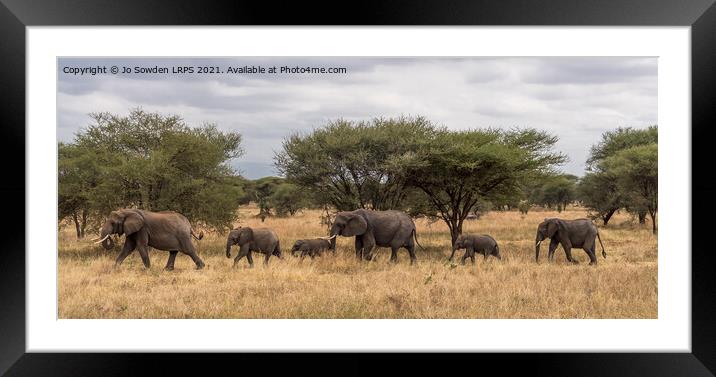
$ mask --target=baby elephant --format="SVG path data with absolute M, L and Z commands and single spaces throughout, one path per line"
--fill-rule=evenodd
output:
M 297 240 L 294 244 L 291 250 L 291 254 L 294 256 L 298 256 L 299 251 L 301 258 L 308 256 L 312 258 L 321 255 L 323 251 L 331 249 L 331 239 L 336 238 L 335 234 L 334 236 L 330 237 L 311 239 L 305 239 Z
M 475 263 L 475 252 L 483 254 L 486 260 L 489 254 L 501 260 L 501 257 L 499 253 L 499 247 L 494 239 L 488 235 L 478 235 L 469 234 L 465 235 L 460 235 L 456 241 L 449 259 L 451 262 L 457 249 L 466 249 L 465 253 L 462 258 L 461 263 L 465 265 L 465 260 L 469 257 L 474 265 Z
M 252 252 L 257 252 L 265 254 L 264 264 L 267 265 L 270 257 L 272 255 L 282 258 L 278 236 L 272 229 L 264 228 L 238 227 L 230 232 L 227 240 L 226 251 L 227 258 L 231 257 L 230 251 L 233 245 L 239 245 L 240 249 L 238 254 L 234 260 L 234 267 L 239 262 L 241 258 L 246 257 L 250 266 L 253 266 Z

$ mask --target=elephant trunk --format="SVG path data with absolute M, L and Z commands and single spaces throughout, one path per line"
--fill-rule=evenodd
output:
M 111 223 L 108 222 L 104 224 L 104 225 L 101 229 L 100 233 L 101 245 L 107 250 L 109 250 L 113 248 L 114 244 L 114 242 L 111 237 L 112 232 L 113 228 Z
M 332 237 L 330 241 L 331 245 L 330 244 L 330 248 L 334 253 L 336 250 L 336 243 L 337 235 L 339 235 L 339 230 L 335 225 L 331 228 L 330 235 Z
M 102 246 L 107 250 L 111 250 L 114 246 L 114 242 L 111 237 L 107 237 L 103 242 L 102 240 Z
M 226 251 L 226 256 L 227 258 L 231 258 L 231 248 L 233 245 L 233 243 L 230 239 L 228 242 L 227 240 Z

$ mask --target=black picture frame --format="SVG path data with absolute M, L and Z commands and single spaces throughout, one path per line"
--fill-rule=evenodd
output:
M 0 152 L 4 175 L 0 175 L 0 189 L 4 193 L 9 216 L 1 216 L 4 246 L 0 252 L 0 373 L 11 375 L 122 375 L 148 373 L 206 375 L 214 368 L 241 368 L 242 374 L 253 367 L 271 373 L 306 371 L 338 375 L 371 373 L 376 367 L 384 373 L 445 372 L 452 365 L 475 367 L 487 366 L 500 368 L 500 375 L 522 373 L 556 376 L 712 376 L 716 371 L 716 303 L 714 299 L 716 280 L 711 272 L 716 261 L 709 242 L 711 222 L 706 219 L 715 209 L 716 181 L 707 174 L 697 174 L 711 171 L 710 149 L 713 137 L 716 79 L 716 7 L 713 0 L 684 1 L 670 0 L 553 0 L 548 2 L 521 0 L 484 1 L 425 1 L 418 3 L 398 1 L 363 2 L 359 4 L 294 2 L 281 5 L 270 2 L 144 1 L 129 0 L 65 1 L 0 0 L 0 110 L 3 147 Z M 452 358 L 445 355 L 427 358 L 422 355 L 406 362 L 397 354 L 364 355 L 333 354 L 323 355 L 289 354 L 258 355 L 252 354 L 81 354 L 25 353 L 25 225 L 25 205 L 33 198 L 25 196 L 25 165 L 18 163 L 20 156 L 25 156 L 25 50 L 27 26 L 92 25 L 334 25 L 338 23 L 344 25 L 438 25 L 691 26 L 692 99 L 692 219 L 682 219 L 692 223 L 692 353 L 563 353 L 477 354 Z M 54 125 L 48 125 L 48 132 L 54 132 Z

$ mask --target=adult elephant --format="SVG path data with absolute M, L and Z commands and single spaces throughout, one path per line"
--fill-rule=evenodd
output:
M 374 247 L 391 247 L 391 262 L 397 262 L 397 249 L 404 248 L 408 250 L 412 265 L 416 260 L 414 248 L 417 242 L 416 229 L 413 220 L 404 212 L 392 210 L 386 211 L 379 211 L 361 209 L 353 211 L 338 212 L 330 231 L 330 236 L 355 237 L 355 247 L 356 257 L 372 261 Z M 336 240 L 334 237 L 331 242 L 331 247 L 335 252 Z
M 205 264 L 199 257 L 191 240 L 192 236 L 200 241 L 204 234 L 195 235 L 187 218 L 180 214 L 172 211 L 154 212 L 136 209 L 123 209 L 111 212 L 101 229 L 100 238 L 96 243 L 101 243 L 108 250 L 114 245 L 110 237 L 112 234 L 127 235 L 121 252 L 115 261 L 115 266 L 120 265 L 127 256 L 137 248 L 139 252 L 145 267 L 150 268 L 150 260 L 148 254 L 148 247 L 171 252 L 165 270 L 173 270 L 176 254 L 180 251 L 190 256 L 196 265 L 197 270 L 203 268 Z
M 606 253 L 600 237 L 599 236 L 598 229 L 591 220 L 587 219 L 566 220 L 555 218 L 545 218 L 543 222 L 539 224 L 536 237 L 536 260 L 538 263 L 541 242 L 547 238 L 551 238 L 548 254 L 548 260 L 553 260 L 555 251 L 558 245 L 561 244 L 565 252 L 568 261 L 574 263 L 579 263 L 573 259 L 570 249 L 574 247 L 581 248 L 586 252 L 590 259 L 590 265 L 597 265 L 596 250 L 596 243 L 595 239 L 599 239 L 600 244 L 602 247 L 602 255 L 606 259 Z

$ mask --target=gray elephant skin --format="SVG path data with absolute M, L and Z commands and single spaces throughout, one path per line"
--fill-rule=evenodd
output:
M 321 255 L 323 251 L 329 250 L 333 249 L 332 248 L 331 240 L 335 239 L 335 236 L 331 237 L 311 239 L 302 239 L 295 241 L 294 245 L 292 246 L 291 253 L 292 256 L 300 256 L 302 258 L 306 256 L 313 258 Z
M 267 265 L 272 255 L 282 258 L 279 239 L 277 235 L 272 229 L 264 228 L 238 227 L 230 232 L 227 239 L 226 250 L 226 257 L 231 258 L 231 248 L 234 244 L 239 246 L 239 251 L 234 260 L 234 267 L 245 256 L 250 266 L 253 266 L 252 252 L 257 252 L 265 254 L 264 264 Z
M 571 248 L 581 248 L 586 252 L 590 259 L 590 265 L 597 265 L 596 250 L 596 239 L 598 239 L 602 249 L 602 256 L 606 259 L 606 253 L 597 228 L 590 219 L 585 219 L 565 220 L 557 218 L 545 218 L 543 222 L 538 225 L 535 244 L 536 250 L 536 261 L 539 261 L 540 246 L 541 242 L 547 238 L 551 239 L 548 252 L 548 261 L 554 260 L 554 253 L 558 245 L 562 245 L 568 261 L 574 263 L 579 263 L 572 257 Z
M 465 249 L 465 253 L 462 258 L 461 263 L 465 265 L 465 260 L 469 257 L 474 265 L 475 263 L 475 252 L 483 254 L 485 259 L 491 255 L 501 260 L 500 250 L 498 244 L 491 236 L 487 235 L 464 234 L 458 237 L 453 248 L 449 261 L 453 260 L 456 250 Z
M 205 264 L 199 257 L 191 240 L 192 236 L 199 241 L 203 236 L 203 232 L 197 236 L 193 231 L 190 223 L 186 217 L 178 213 L 170 211 L 154 212 L 136 209 L 121 209 L 110 213 L 101 229 L 99 242 L 107 249 L 111 249 L 113 245 L 111 234 L 127 235 L 121 252 L 115 261 L 115 266 L 119 266 L 130 253 L 137 249 L 146 268 L 150 268 L 150 260 L 148 254 L 148 247 L 171 252 L 170 253 L 165 269 L 173 271 L 175 258 L 179 251 L 190 256 L 196 265 L 197 270 L 203 268 Z
M 407 249 L 410 256 L 411 264 L 415 263 L 416 259 L 414 248 L 417 241 L 415 225 L 412 219 L 404 212 L 392 210 L 382 211 L 361 209 L 353 211 L 338 212 L 330 231 L 331 236 L 355 237 L 355 247 L 356 257 L 360 259 L 362 257 L 367 260 L 372 260 L 373 256 L 372 252 L 375 247 L 387 247 L 391 248 L 390 262 L 397 262 L 397 251 L 401 248 Z M 331 247 L 334 251 L 336 242 L 334 237 Z

